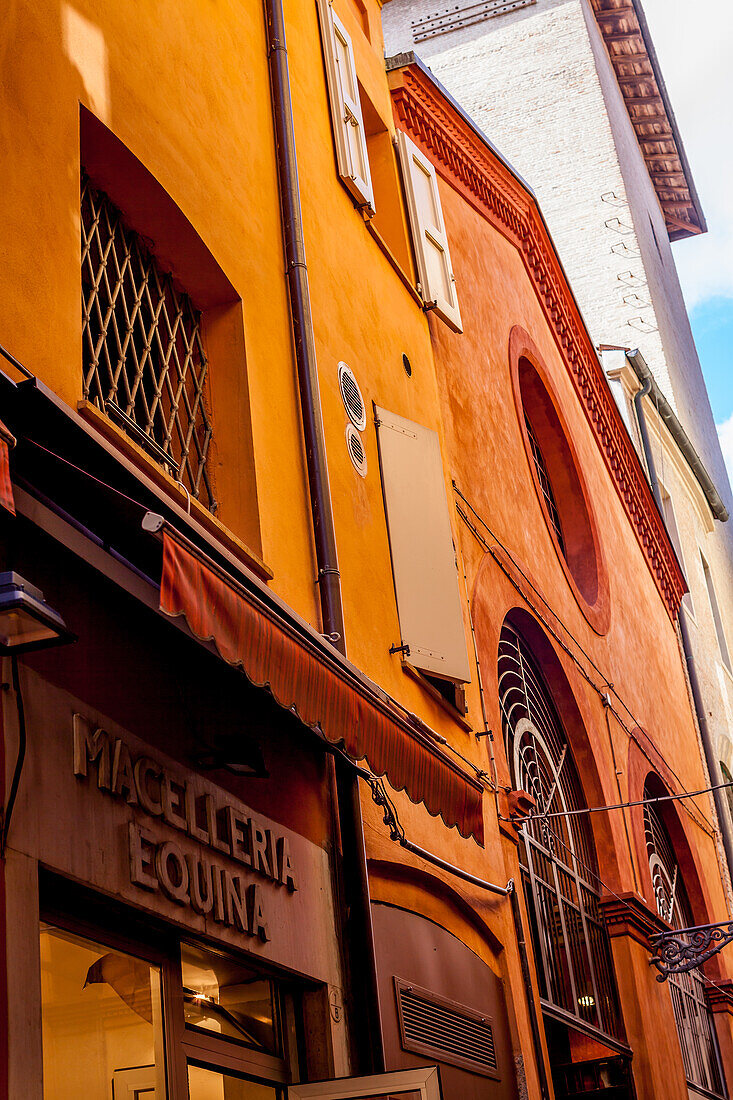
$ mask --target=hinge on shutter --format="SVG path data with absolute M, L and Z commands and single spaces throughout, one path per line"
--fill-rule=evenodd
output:
M 409 644 L 403 644 L 401 645 L 392 645 L 389 650 L 389 654 L 402 653 L 406 657 L 410 657 L 410 648 Z

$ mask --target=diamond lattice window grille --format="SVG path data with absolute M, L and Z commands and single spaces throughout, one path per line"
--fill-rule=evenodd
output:
M 201 317 L 188 295 L 175 287 L 171 273 L 165 273 L 142 238 L 125 224 L 120 210 L 82 174 L 81 203 L 83 343 L 83 394 L 154 457 L 194 497 L 212 511 L 217 510 L 207 463 L 213 434 L 208 408 L 207 360 L 201 336 Z

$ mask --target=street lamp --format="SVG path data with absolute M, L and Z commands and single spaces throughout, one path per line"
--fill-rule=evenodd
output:
M 42 591 L 28 582 L 18 573 L 10 571 L 0 573 L 0 654 L 17 654 L 70 642 L 75 637 L 67 628 L 62 617 L 45 602 Z
M 6 804 L 0 810 L 0 861 L 5 858 L 8 833 L 25 757 L 27 739 L 24 707 L 18 669 L 17 654 L 63 644 L 76 640 L 76 636 L 68 630 L 61 616 L 45 602 L 42 591 L 28 582 L 19 574 L 13 571 L 0 572 L 0 655 L 6 654 L 11 656 L 12 681 L 18 712 L 18 753 Z

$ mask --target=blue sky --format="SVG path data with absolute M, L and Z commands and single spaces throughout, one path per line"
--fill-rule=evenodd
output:
M 713 296 L 702 300 L 690 310 L 690 317 L 697 347 L 707 384 L 712 407 L 717 423 L 721 424 L 733 417 L 733 298 Z
M 730 105 L 733 100 L 733 67 L 729 61 L 733 50 L 733 8 L 730 0 L 700 0 L 694 7 L 694 18 L 690 18 L 690 0 L 643 0 L 644 9 L 703 209 L 709 232 L 671 245 L 696 340 L 725 459 L 733 484 L 733 186 L 733 141 L 731 137 Z
M 701 0 L 691 9 L 689 0 L 642 0 L 661 67 L 708 226 L 708 233 L 672 245 L 729 473 L 733 484 L 733 186 L 733 131 L 730 120 L 730 105 L 733 101 L 733 67 L 729 62 L 733 49 L 733 7 L 730 0 Z

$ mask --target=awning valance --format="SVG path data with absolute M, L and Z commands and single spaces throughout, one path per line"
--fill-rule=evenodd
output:
M 440 815 L 449 827 L 456 826 L 461 834 L 483 843 L 482 787 L 404 720 L 344 667 L 328 657 L 262 603 L 249 598 L 246 592 L 206 563 L 168 531 L 164 531 L 160 610 L 169 616 L 184 616 L 192 633 L 201 639 L 213 641 L 225 662 L 242 668 L 252 684 L 268 688 L 279 705 L 296 713 L 305 726 L 319 730 L 330 743 L 341 744 L 353 759 L 366 760 L 374 773 L 386 777 L 393 789 L 404 790 L 413 802 L 423 802 L 431 815 Z
M 17 444 L 15 438 L 1 420 L 0 423 L 0 506 L 15 516 L 15 506 L 10 474 L 10 465 L 9 450 Z

